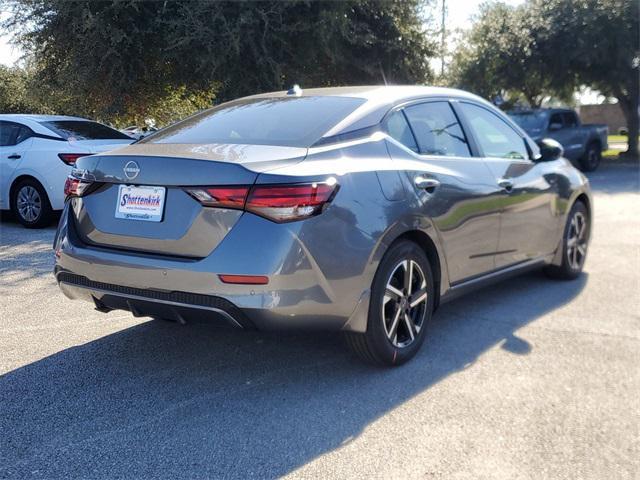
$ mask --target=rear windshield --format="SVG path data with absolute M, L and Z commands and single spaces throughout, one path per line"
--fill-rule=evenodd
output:
M 348 97 L 318 96 L 317 97 L 269 98 L 245 99 L 227 103 L 199 113 L 143 139 L 138 143 L 162 143 L 195 144 L 221 143 L 228 144 L 249 144 L 298 147 L 310 147 L 329 130 L 365 102 L 365 99 Z
M 131 140 L 131 137 L 105 125 L 95 122 L 90 121 L 70 120 L 62 121 L 49 121 L 40 123 L 65 139 L 82 140 L 124 139 Z
M 546 116 L 545 112 L 527 112 L 525 113 L 509 113 L 509 115 L 515 123 L 517 123 L 520 127 L 526 131 L 534 131 L 543 129 Z

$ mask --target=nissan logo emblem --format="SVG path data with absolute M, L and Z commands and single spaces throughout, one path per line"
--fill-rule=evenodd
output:
M 140 169 L 138 165 L 135 161 L 130 161 L 125 164 L 125 165 L 123 169 L 125 176 L 130 180 L 131 180 L 135 179 L 138 175 L 140 171 Z

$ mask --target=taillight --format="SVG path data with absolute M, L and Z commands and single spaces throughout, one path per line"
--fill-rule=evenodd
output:
M 81 157 L 89 155 L 91 155 L 87 153 L 59 153 L 58 156 L 64 163 L 70 166 L 75 166 L 76 161 Z
M 290 185 L 254 186 L 250 193 L 245 206 L 246 210 L 278 222 L 291 221 L 309 217 L 320 213 L 324 207 L 332 198 L 337 189 L 337 183 L 313 183 L 301 185 Z
M 334 178 L 330 178 L 327 182 L 318 182 L 305 184 L 277 185 L 234 186 L 206 187 L 188 187 L 184 190 L 205 206 L 241 209 L 251 212 L 277 222 L 285 222 L 303 219 L 320 213 L 333 198 L 338 189 L 338 185 Z
M 226 187 L 208 187 L 188 188 L 184 189 L 193 197 L 200 202 L 203 206 L 220 207 L 242 209 L 244 206 L 248 192 L 250 187 L 246 186 L 228 186 Z
M 64 192 L 65 198 L 72 196 L 76 196 L 79 197 L 83 195 L 92 184 L 93 182 L 80 179 L 69 174 L 65 182 L 64 188 Z

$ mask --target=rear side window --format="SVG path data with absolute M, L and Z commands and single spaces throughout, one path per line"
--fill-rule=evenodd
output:
M 31 137 L 31 131 L 28 127 L 12 122 L 0 121 L 0 146 L 11 146 L 16 145 Z
M 417 153 L 418 149 L 415 139 L 404 115 L 401 111 L 395 111 L 390 115 L 386 121 L 386 129 L 389 135 L 396 140 Z
M 563 121 L 562 114 L 558 113 L 555 113 L 550 116 L 549 125 L 558 125 L 558 128 L 563 128 Z
M 142 143 L 212 144 L 210 143 L 269 145 L 278 146 L 309 147 L 321 138 L 325 133 L 364 103 L 365 99 L 348 97 L 319 96 L 315 97 L 285 97 L 245 99 L 227 103 L 199 113 L 160 131 L 140 141 Z
M 76 120 L 64 120 L 62 121 L 51 121 L 41 122 L 41 124 L 67 140 L 99 140 L 122 139 L 131 140 L 131 137 L 124 134 L 119 131 L 97 122 Z
M 486 109 L 472 104 L 461 102 L 460 106 L 482 150 L 485 157 L 511 158 L 514 159 L 528 159 L 528 154 L 524 140 L 518 133 L 503 120 L 493 113 Z
M 421 154 L 432 155 L 467 157 L 471 156 L 464 134 L 448 101 L 426 103 L 410 106 L 405 109 L 406 114 L 418 142 Z

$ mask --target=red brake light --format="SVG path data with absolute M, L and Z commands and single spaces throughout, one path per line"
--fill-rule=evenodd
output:
M 184 190 L 203 205 L 209 207 L 218 207 L 238 209 L 243 209 L 277 222 L 284 222 L 302 219 L 321 213 L 326 204 L 331 201 L 339 188 L 334 178 L 325 183 L 318 183 L 282 185 L 227 186 L 211 187 L 188 187 Z
M 337 183 L 317 183 L 297 185 L 282 185 L 254 186 L 251 191 L 247 200 L 245 210 L 252 212 L 278 222 L 291 221 L 309 217 L 320 213 L 324 207 L 333 197 L 337 189 Z
M 70 166 L 75 166 L 76 161 L 81 157 L 89 155 L 91 155 L 87 153 L 59 153 L 58 156 L 64 163 Z
M 209 187 L 187 188 L 186 191 L 203 205 L 208 206 L 242 209 L 244 205 L 250 187 L 246 186 L 227 186 L 223 187 Z

